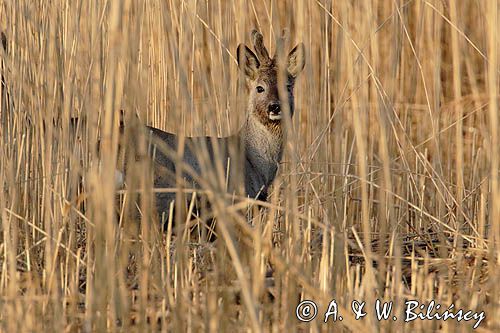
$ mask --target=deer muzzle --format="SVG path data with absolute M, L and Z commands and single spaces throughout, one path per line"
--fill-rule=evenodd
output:
M 270 103 L 268 107 L 268 113 L 269 119 L 274 120 L 281 120 L 282 118 L 282 114 L 281 110 L 280 103 Z

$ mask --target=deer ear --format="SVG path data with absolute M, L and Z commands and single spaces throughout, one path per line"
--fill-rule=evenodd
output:
M 257 73 L 260 63 L 256 55 L 244 44 L 240 44 L 237 49 L 237 57 L 239 68 L 244 71 L 247 78 L 254 81 L 257 77 Z
M 291 75 L 295 78 L 303 69 L 305 65 L 305 48 L 303 43 L 299 43 L 298 45 L 293 48 L 290 52 L 288 56 L 287 65 L 287 69 L 290 75 Z

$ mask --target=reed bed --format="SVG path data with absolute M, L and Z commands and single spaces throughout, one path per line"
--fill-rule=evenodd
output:
M 0 0 L 0 27 L 6 36 L 6 51 L 1 51 L 2 71 L 0 150 L 0 329 L 5 332 L 122 331 L 257 331 L 267 332 L 473 331 L 475 320 L 404 320 L 405 302 L 435 303 L 486 314 L 476 331 L 491 332 L 500 331 L 500 207 L 499 56 L 499 1 L 394 0 L 350 1 L 313 0 L 309 1 L 243 0 L 54 1 Z M 245 116 L 246 93 L 235 59 L 237 44 L 249 41 L 253 27 L 263 32 L 266 45 L 273 51 L 282 29 L 287 28 L 291 45 L 303 40 L 307 51 L 306 66 L 295 86 L 296 106 L 284 159 L 268 203 L 228 197 L 216 186 L 206 188 L 217 225 L 217 241 L 207 241 L 205 218 L 186 213 L 179 205 L 163 229 L 155 216 L 148 158 L 133 159 L 126 177 L 127 189 L 116 188 L 114 175 L 127 158 L 122 148 L 133 150 L 135 155 L 147 156 L 146 139 L 136 133 L 137 126 L 150 125 L 185 136 L 196 135 L 226 136 L 237 131 Z M 319 315 L 309 323 L 298 320 L 295 311 L 302 300 L 314 300 Z M 392 302 L 397 320 L 377 320 L 374 308 L 375 301 Z M 324 322 L 326 310 L 333 299 L 343 320 Z M 366 316 L 356 321 L 352 301 L 366 302 Z M 130 212 L 138 202 L 142 217 L 138 221 Z M 120 118 L 130 126 L 120 135 Z

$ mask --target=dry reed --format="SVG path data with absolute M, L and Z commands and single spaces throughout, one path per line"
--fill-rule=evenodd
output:
M 7 52 L 0 52 L 5 83 L 1 93 L 0 162 L 0 330 L 7 332 L 118 331 L 341 331 L 472 331 L 473 321 L 403 320 L 405 301 L 435 302 L 487 314 L 479 327 L 483 333 L 500 330 L 500 278 L 499 89 L 499 2 L 494 0 L 312 1 L 240 0 L 56 1 L 0 0 L 0 17 L 7 39 Z M 296 110 L 284 160 L 269 203 L 234 200 L 211 188 L 212 209 L 218 224 L 218 240 L 213 244 L 185 228 L 189 216 L 180 209 L 166 220 L 178 222 L 163 231 L 155 221 L 147 158 L 134 161 L 127 175 L 128 188 L 118 195 L 113 173 L 127 159 L 117 147 L 120 140 L 137 153 L 146 152 L 145 138 L 135 137 L 134 126 L 119 135 L 120 109 L 128 123 L 147 124 L 184 135 L 227 135 L 236 131 L 244 119 L 245 94 L 235 60 L 236 44 L 247 41 L 252 28 L 258 28 L 273 51 L 282 28 L 288 28 L 291 42 L 304 41 L 307 51 L 306 67 L 296 85 Z M 318 303 L 319 317 L 307 324 L 296 319 L 296 305 L 307 299 Z M 373 305 L 377 299 L 393 302 L 396 319 L 377 321 Z M 331 299 L 336 299 L 343 321 L 323 323 L 324 314 Z M 139 207 L 144 216 L 140 222 L 127 217 L 139 189 L 142 193 Z M 351 308 L 352 300 L 366 301 L 367 316 L 356 321 Z M 188 223 L 203 225 L 205 218 L 194 219 Z M 72 118 L 82 119 L 72 126 Z

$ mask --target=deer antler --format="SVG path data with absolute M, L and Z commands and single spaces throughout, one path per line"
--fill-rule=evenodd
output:
M 271 60 L 269 56 L 269 54 L 263 42 L 263 37 L 261 33 L 256 30 L 252 30 L 252 39 L 256 53 L 256 54 L 258 58 L 261 63 L 267 63 Z
M 289 38 L 289 32 L 287 29 L 283 29 L 281 33 L 281 36 L 277 38 L 276 44 L 276 48 L 275 53 L 273 59 L 282 60 L 284 61 L 285 53 L 285 47 Z

